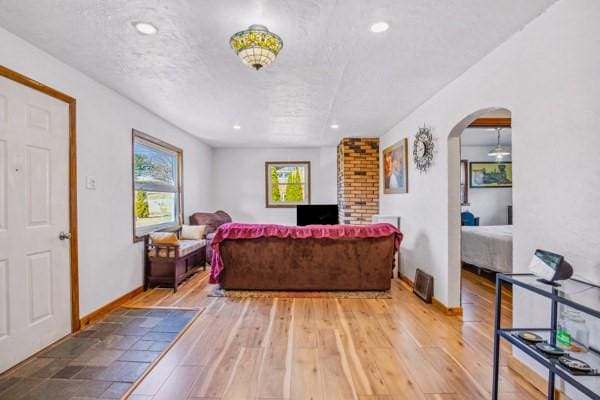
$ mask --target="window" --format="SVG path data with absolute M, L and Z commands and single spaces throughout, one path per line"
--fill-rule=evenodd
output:
M 182 223 L 182 202 L 181 187 L 182 165 L 182 150 L 133 129 L 133 204 L 134 226 L 134 240 L 139 240 L 147 233 L 165 228 L 177 226 Z
M 266 162 L 266 207 L 294 207 L 299 204 L 310 204 L 310 162 Z

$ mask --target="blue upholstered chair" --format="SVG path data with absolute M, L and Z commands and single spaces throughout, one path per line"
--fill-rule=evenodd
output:
M 479 226 L 479 217 L 475 217 L 473 213 L 466 211 L 461 213 L 461 222 L 462 226 Z

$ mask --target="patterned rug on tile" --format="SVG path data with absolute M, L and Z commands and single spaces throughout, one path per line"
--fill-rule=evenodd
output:
M 120 399 L 129 389 L 173 343 L 179 335 L 195 318 L 200 310 L 150 309 L 140 309 L 118 308 L 93 325 L 66 338 L 35 356 L 20 366 L 0 376 L 0 399 Z

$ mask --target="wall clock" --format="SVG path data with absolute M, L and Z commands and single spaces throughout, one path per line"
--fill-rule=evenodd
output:
M 431 166 L 433 159 L 434 141 L 429 127 L 424 126 L 420 128 L 415 136 L 413 146 L 413 157 L 416 168 L 422 173 L 425 173 Z

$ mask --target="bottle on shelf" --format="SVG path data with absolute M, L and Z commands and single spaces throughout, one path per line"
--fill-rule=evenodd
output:
M 569 350 L 573 352 L 587 352 L 589 349 L 589 329 L 583 316 L 578 310 L 568 309 L 566 324 L 567 331 L 569 332 L 571 339 Z
M 556 345 L 563 349 L 569 349 L 571 345 L 572 340 L 570 332 L 568 330 L 567 323 L 568 317 L 567 319 L 568 308 L 562 305 L 557 323 L 556 338 Z

